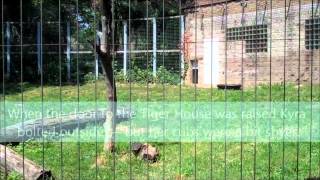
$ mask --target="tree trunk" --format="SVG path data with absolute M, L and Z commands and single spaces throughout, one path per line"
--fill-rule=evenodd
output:
M 3 173 L 6 173 L 14 171 L 22 175 L 24 175 L 24 179 L 27 180 L 48 180 L 53 179 L 51 172 L 43 169 L 43 168 L 34 163 L 34 162 L 24 158 L 20 155 L 18 154 L 8 147 L 3 146 L 5 145 L 0 145 L 0 167 L 6 171 Z
M 105 62 L 103 62 L 103 66 L 105 77 L 107 89 L 107 95 L 108 105 L 106 113 L 106 120 L 104 124 L 105 132 L 105 146 L 104 146 L 106 151 L 113 151 L 115 146 L 115 136 L 116 124 L 115 120 L 116 120 L 117 105 L 116 86 L 114 78 L 113 71 L 112 63 L 113 62 L 109 63 L 109 59 L 105 59 Z M 109 58 L 112 60 L 112 57 Z
M 20 123 L 13 125 L 0 129 L 0 144 L 14 143 L 14 144 L 29 140 L 30 139 L 41 138 L 44 132 L 53 132 L 57 133 L 62 132 L 62 133 L 71 132 L 78 128 L 83 129 L 89 124 L 95 122 L 99 124 L 105 122 L 106 118 L 106 110 L 98 110 L 96 111 L 92 111 L 84 112 L 80 114 L 74 114 L 62 116 L 61 118 L 57 117 L 26 121 L 22 123 Z M 126 121 L 130 118 L 130 111 L 126 109 L 122 109 L 115 118 L 117 123 L 121 122 Z
M 102 62 L 103 66 L 103 72 L 104 72 L 107 89 L 107 96 L 108 104 L 105 125 L 104 123 L 105 133 L 105 151 L 113 151 L 115 146 L 115 130 L 116 128 L 115 117 L 117 110 L 117 101 L 116 86 L 113 69 L 113 56 L 112 54 L 114 50 L 112 43 L 112 39 L 114 30 L 113 13 L 113 0 L 102 0 L 99 4 L 101 16 L 101 20 L 102 34 L 100 41 L 100 45 L 98 45 L 97 49 L 98 55 Z

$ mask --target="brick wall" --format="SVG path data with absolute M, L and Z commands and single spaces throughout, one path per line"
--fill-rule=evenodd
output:
M 289 7 L 289 0 L 285 9 L 285 1 L 273 1 L 272 5 L 264 0 L 258 0 L 256 5 L 256 0 L 247 1 L 247 5 L 242 14 L 243 9 L 239 2 L 233 2 L 226 4 L 220 4 L 209 7 L 194 9 L 186 15 L 185 51 L 186 61 L 197 60 L 199 65 L 199 86 L 210 88 L 211 84 L 204 80 L 211 74 L 205 73 L 204 69 L 209 65 L 204 62 L 206 44 L 207 47 L 210 40 L 218 49 L 212 57 L 212 61 L 217 61 L 216 65 L 219 63 L 218 80 L 213 83 L 213 87 L 217 84 L 241 84 L 243 77 L 243 87 L 253 86 L 256 84 L 267 84 L 271 81 L 273 83 L 281 83 L 285 82 L 298 83 L 300 78 L 301 83 L 310 83 L 312 78 L 314 83 L 319 83 L 320 79 L 319 67 L 320 63 L 320 50 L 307 50 L 305 47 L 305 20 L 318 15 L 319 11 L 315 2 L 312 14 L 312 1 L 301 1 L 301 10 L 299 10 L 299 0 L 292 0 Z M 268 32 L 268 52 L 246 53 L 246 41 L 226 41 L 226 28 L 257 25 L 255 24 L 267 24 Z M 186 84 L 191 84 L 191 68 L 189 68 L 186 79 Z M 301 16 L 300 47 L 300 57 L 299 54 L 299 12 Z M 300 64 L 300 77 L 299 74 L 299 62 Z M 287 13 L 287 18 L 284 17 Z M 243 23 L 240 22 L 243 18 Z

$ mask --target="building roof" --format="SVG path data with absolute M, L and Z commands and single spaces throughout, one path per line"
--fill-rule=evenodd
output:
M 188 9 L 196 7 L 209 7 L 215 5 L 224 3 L 234 1 L 241 1 L 239 0 L 197 0 L 196 4 L 195 1 L 195 0 L 190 0 L 186 1 L 189 2 L 185 7 L 185 9 Z

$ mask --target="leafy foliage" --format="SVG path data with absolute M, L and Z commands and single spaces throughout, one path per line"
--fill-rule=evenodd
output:
M 132 69 L 128 70 L 127 75 L 124 75 L 124 74 L 123 70 L 115 72 L 117 82 L 126 83 L 130 82 L 144 84 L 148 82 L 148 83 L 159 84 L 168 84 L 175 85 L 179 84 L 181 80 L 179 74 L 168 71 L 167 69 L 161 66 L 161 67 L 157 69 L 157 73 L 156 76 L 153 76 L 153 72 L 151 70 L 145 69 L 140 68 L 136 66 L 135 65 Z
M 96 38 L 95 33 L 100 27 L 99 8 L 93 9 L 91 1 L 85 0 L 65 0 L 61 1 L 51 0 L 42 1 L 38 0 L 28 0 L 22 1 L 23 16 L 22 16 L 24 24 L 22 28 L 20 26 L 20 0 L 14 0 L 10 1 L 4 1 L 4 21 L 18 22 L 13 25 L 14 33 L 12 44 L 20 44 L 21 41 L 28 44 L 37 44 L 37 31 L 36 24 L 42 20 L 43 24 L 42 34 L 43 36 L 43 44 L 48 44 L 48 46 L 43 46 L 44 80 L 44 84 L 57 84 L 59 81 L 59 55 L 53 56 L 47 52 L 58 54 L 60 48 L 62 55 L 62 81 L 66 83 L 66 79 L 65 55 L 62 53 L 66 51 L 66 46 L 67 40 L 66 36 L 67 28 L 66 23 L 70 21 L 71 27 L 71 35 L 72 51 L 83 50 L 93 50 L 92 46 L 87 41 L 94 42 Z M 173 16 L 180 14 L 180 9 L 179 2 L 175 0 L 163 1 L 150 1 L 132 0 L 130 5 L 128 0 L 115 0 L 115 11 L 114 17 L 118 22 L 122 22 L 123 19 L 129 19 L 129 9 L 131 19 L 150 17 Z M 35 83 L 39 83 L 40 77 L 36 70 L 37 66 L 36 62 L 37 56 L 28 54 L 30 52 L 37 52 L 36 46 L 28 47 L 22 49 L 23 55 L 24 77 L 24 81 Z M 80 77 L 80 81 L 86 81 L 84 75 L 88 74 L 92 68 L 91 62 L 93 58 L 79 58 L 80 70 L 79 74 L 73 70 L 71 77 L 75 80 L 78 74 Z M 20 63 L 20 59 L 18 56 L 12 59 L 12 75 L 6 82 L 19 82 L 21 70 L 19 69 Z M 115 36 L 115 42 L 117 45 L 120 37 L 121 39 L 122 25 L 123 23 L 116 23 Z M 140 82 L 146 80 L 148 72 L 137 70 L 134 73 Z M 145 24 L 141 23 L 131 23 L 131 28 L 144 29 Z M 142 36 L 137 38 L 140 44 L 144 44 L 146 40 Z M 61 34 L 60 38 L 62 46 L 58 48 L 59 40 L 59 31 Z M 15 48 L 11 52 L 19 53 L 20 49 Z M 74 62 L 71 69 L 76 69 L 76 65 Z M 23 28 L 23 37 L 20 37 L 20 32 Z M 76 57 L 72 57 L 73 62 L 77 61 Z M 61 17 L 59 27 L 59 12 Z M 149 81 L 155 81 L 150 79 Z

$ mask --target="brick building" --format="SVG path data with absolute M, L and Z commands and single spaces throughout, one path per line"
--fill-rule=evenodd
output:
M 196 83 L 201 87 L 211 87 L 211 83 L 214 87 L 219 84 L 240 84 L 246 87 L 253 86 L 256 84 L 283 83 L 284 81 L 297 84 L 300 80 L 301 83 L 319 83 L 320 45 L 320 5 L 316 1 L 308 0 L 301 0 L 299 6 L 299 0 L 250 0 L 246 1 L 232 0 L 198 0 L 197 2 L 185 7 L 185 21 L 186 27 L 184 41 L 185 60 L 188 65 L 186 80 L 187 85 Z

